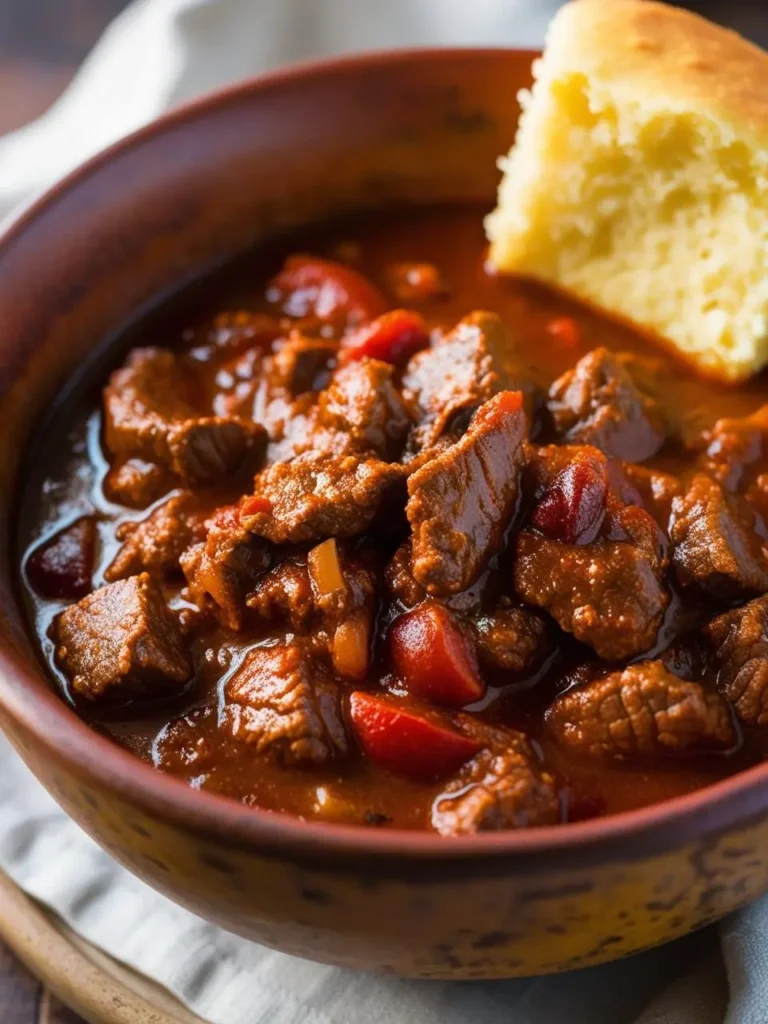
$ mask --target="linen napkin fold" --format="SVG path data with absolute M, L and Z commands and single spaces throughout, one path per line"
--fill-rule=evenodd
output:
M 167 988 L 210 1024 L 446 1024 L 695 1024 L 768 1024 L 768 899 L 759 902 L 715 928 L 627 961 L 550 978 L 479 983 L 420 982 L 367 975 L 316 964 L 275 952 L 225 933 L 165 899 L 116 864 L 60 810 L 0 735 L 0 866 L 29 894 L 59 914 L 73 930 L 99 948 Z M 112 24 L 64 96 L 42 119 L 0 140 L 0 214 L 8 212 L 93 153 L 167 109 L 206 90 L 291 61 L 349 51 L 408 45 L 447 44 L 536 45 L 558 0 L 320 0 L 137 0 Z

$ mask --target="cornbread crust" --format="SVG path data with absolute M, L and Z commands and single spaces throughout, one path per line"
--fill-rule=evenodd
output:
M 535 88 L 522 96 L 523 114 L 515 145 L 504 161 L 498 208 L 487 220 L 491 262 L 501 272 L 516 272 L 549 282 L 668 339 L 680 352 L 710 374 L 737 381 L 768 363 L 768 88 L 768 54 L 735 34 L 691 13 L 651 0 L 572 0 L 553 19 L 544 57 L 535 64 Z

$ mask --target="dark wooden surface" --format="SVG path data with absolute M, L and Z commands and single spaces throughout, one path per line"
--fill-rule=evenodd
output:
M 42 113 L 63 90 L 77 66 L 111 18 L 126 5 L 126 0 L 0 0 L 0 133 L 10 130 Z M 38 984 L 0 943 L 0 1024 L 83 1024 L 80 1018 L 64 1007 Z M 689 0 L 687 6 L 733 27 L 763 44 L 768 44 L 768 6 L 757 0 L 735 0 L 727 4 L 719 0 Z

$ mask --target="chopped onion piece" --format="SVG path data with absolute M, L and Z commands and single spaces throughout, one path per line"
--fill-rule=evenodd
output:
M 333 666 L 337 674 L 345 678 L 360 680 L 364 678 L 368 672 L 370 657 L 371 623 L 369 616 L 362 610 L 360 610 L 338 625 L 334 635 L 332 653 Z
M 325 596 L 344 589 L 345 585 L 335 538 L 330 538 L 310 550 L 308 557 L 308 568 L 313 585 L 319 596 Z

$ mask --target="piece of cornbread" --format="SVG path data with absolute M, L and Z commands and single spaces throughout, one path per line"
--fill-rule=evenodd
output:
M 707 373 L 738 381 L 768 363 L 768 54 L 739 37 L 691 13 L 651 0 L 575 0 L 563 7 L 552 23 L 544 56 L 536 65 L 533 91 L 523 96 L 524 111 L 515 145 L 505 160 L 497 210 L 487 219 L 491 261 L 499 271 L 528 275 L 557 286 L 668 339 L 675 348 Z

